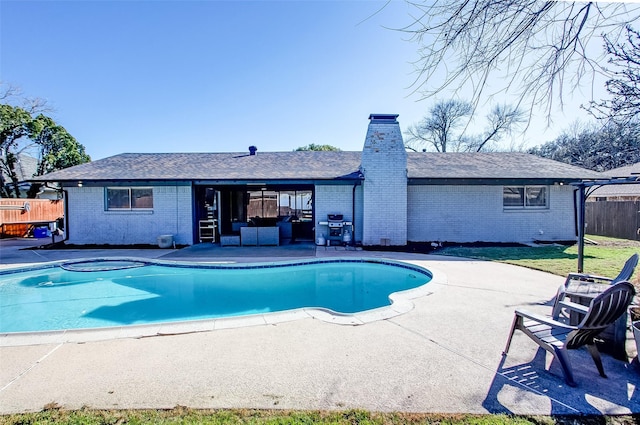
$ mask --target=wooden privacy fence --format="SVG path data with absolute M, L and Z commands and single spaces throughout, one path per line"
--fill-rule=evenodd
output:
M 0 237 L 23 237 L 28 235 L 33 228 L 39 225 L 45 226 L 49 223 L 56 221 L 64 216 L 64 200 L 32 199 L 17 198 L 15 199 L 0 199 Z
M 585 219 L 586 223 L 586 233 L 591 234 L 619 238 L 633 240 L 640 240 L 640 201 L 597 201 L 586 203 Z

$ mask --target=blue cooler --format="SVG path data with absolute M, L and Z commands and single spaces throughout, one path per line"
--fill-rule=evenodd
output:
M 44 227 L 36 227 L 35 229 L 34 227 L 33 234 L 34 238 L 47 238 L 48 236 L 48 228 Z

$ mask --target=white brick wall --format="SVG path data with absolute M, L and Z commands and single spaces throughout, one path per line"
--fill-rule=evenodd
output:
M 365 179 L 363 183 L 363 232 L 362 241 L 364 245 L 407 245 L 407 159 L 399 123 L 388 123 L 378 124 L 371 120 L 369 124 L 362 155 L 362 169 Z
M 314 202 L 315 216 L 316 223 L 315 224 L 315 239 L 322 235 L 326 238 L 328 234 L 328 230 L 327 226 L 318 225 L 318 222 L 327 221 L 327 214 L 343 214 L 345 221 L 350 221 L 354 222 L 355 230 L 355 241 L 361 241 L 362 229 L 362 186 L 356 186 L 356 211 L 355 222 L 353 215 L 353 186 L 349 185 L 316 185 Z
M 530 242 L 534 240 L 575 240 L 573 197 L 572 186 L 549 186 L 549 209 L 541 210 L 504 210 L 502 197 L 503 186 L 425 186 L 408 186 L 408 240 L 414 242 L 429 242 L 433 241 L 448 242 Z
M 66 189 L 68 194 L 68 232 L 70 244 L 108 244 L 112 245 L 145 244 L 156 244 L 158 235 L 170 234 L 174 236 L 174 241 L 178 244 L 192 244 L 192 207 L 191 188 L 187 186 L 155 186 L 153 190 L 153 202 L 154 206 L 152 211 L 105 211 L 104 196 L 104 187 L 70 187 Z

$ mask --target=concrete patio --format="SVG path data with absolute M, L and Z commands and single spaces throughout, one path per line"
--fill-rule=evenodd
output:
M 293 258 L 326 257 L 380 257 L 410 262 L 444 274 L 446 278 L 432 294 L 413 300 L 414 309 L 399 316 L 358 326 L 340 325 L 310 318 L 294 318 L 276 323 L 249 321 L 247 325 L 201 332 L 143 338 L 121 338 L 80 343 L 35 341 L 30 345 L 12 345 L 0 342 L 0 413 L 39 411 L 50 402 L 68 409 L 170 408 L 179 405 L 195 408 L 362 409 L 377 411 L 540 414 L 624 414 L 640 412 L 639 390 L 640 374 L 635 362 L 623 362 L 603 354 L 604 367 L 609 379 L 600 378 L 586 349 L 570 352 L 578 387 L 566 387 L 559 366 L 522 333 L 516 333 L 508 357 L 501 356 L 515 309 L 521 307 L 546 314 L 562 277 L 509 265 L 433 255 L 347 250 L 312 246 L 242 249 L 230 251 L 206 243 L 182 250 L 23 250 L 31 241 L 0 240 L 0 254 L 2 267 L 64 259 L 113 256 L 128 256 L 214 262 L 239 261 L 280 261 Z

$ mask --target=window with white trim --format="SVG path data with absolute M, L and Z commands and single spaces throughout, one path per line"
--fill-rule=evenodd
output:
M 548 186 L 504 186 L 503 191 L 503 207 L 506 209 L 545 209 L 549 207 L 548 190 Z
M 149 187 L 108 187 L 105 191 L 105 209 L 109 211 L 147 210 L 153 209 L 153 189 Z

